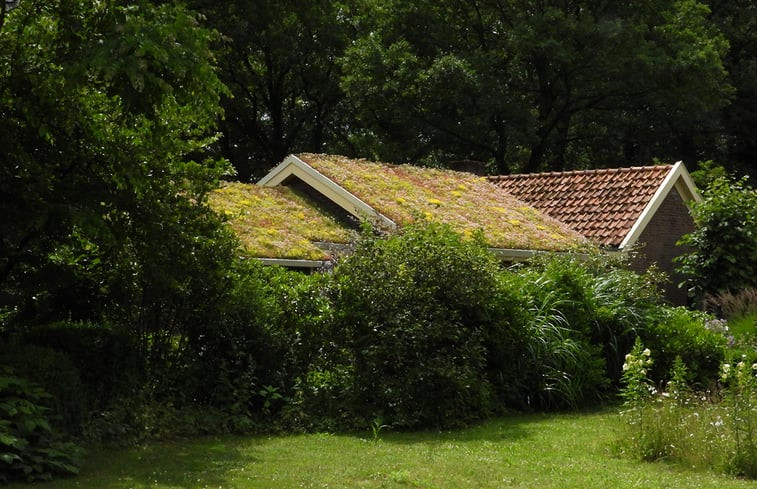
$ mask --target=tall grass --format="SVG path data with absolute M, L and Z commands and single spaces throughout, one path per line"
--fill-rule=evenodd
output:
M 694 392 L 686 384 L 686 370 L 679 358 L 676 362 L 672 378 L 664 391 L 658 392 L 648 379 L 647 371 L 653 361 L 638 341 L 626 358 L 623 379 L 626 385 L 623 389 L 624 407 L 622 414 L 626 422 L 626 433 L 616 446 L 620 453 L 646 461 L 670 461 L 693 467 L 713 467 L 724 472 L 757 480 L 757 364 L 740 361 L 734 365 L 723 363 L 719 385 L 707 392 Z

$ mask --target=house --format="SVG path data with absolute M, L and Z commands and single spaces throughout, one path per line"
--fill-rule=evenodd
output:
M 586 252 L 600 247 L 613 252 L 635 252 L 632 265 L 641 272 L 654 263 L 672 278 L 664 293 L 674 303 L 685 304 L 686 294 L 675 285 L 681 281 L 674 269 L 673 258 L 683 252 L 676 244 L 683 234 L 695 229 L 686 203 L 701 199 L 688 172 L 682 164 L 584 171 L 484 177 L 464 172 L 407 165 L 392 165 L 330 155 L 299 154 L 289 156 L 255 185 L 225 184 L 210 201 L 229 216 L 230 224 L 240 237 L 249 254 L 267 263 L 292 267 L 319 268 L 331 262 L 354 242 L 360 221 L 367 220 L 377 232 L 390 233 L 400 227 L 425 219 L 445 223 L 464 235 L 480 232 L 492 251 L 505 261 L 524 260 L 543 252 Z
M 406 165 L 391 165 L 328 155 L 301 154 L 289 156 L 256 184 L 227 183 L 211 195 L 209 204 L 227 217 L 232 228 L 240 238 L 246 254 L 269 264 L 308 269 L 322 268 L 350 248 L 362 221 L 367 220 L 378 233 L 390 233 L 401 227 L 420 220 L 431 220 L 448 224 L 463 235 L 480 233 L 493 252 L 505 260 L 512 261 L 527 259 L 537 253 L 584 251 L 593 247 L 584 237 L 564 224 L 510 195 L 483 177 L 468 173 Z
M 675 304 L 686 304 L 686 292 L 676 286 L 683 278 L 675 271 L 674 258 L 684 251 L 677 243 L 683 235 L 694 230 L 694 224 L 687 203 L 702 200 L 689 174 L 682 162 L 670 165 L 564 172 L 539 173 L 489 177 L 490 181 L 509 193 L 564 223 L 606 250 L 625 252 L 633 249 L 639 253 L 632 261 L 632 266 L 641 272 L 653 264 L 669 275 L 671 282 L 665 289 L 665 296 Z

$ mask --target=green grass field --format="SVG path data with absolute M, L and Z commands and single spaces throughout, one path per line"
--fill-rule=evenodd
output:
M 370 432 L 347 435 L 320 434 L 262 437 L 220 437 L 156 444 L 131 449 L 91 451 L 80 477 L 31 486 L 12 484 L 9 488 L 67 489 L 72 488 L 112 489 L 143 488 L 173 489 L 326 488 L 577 488 L 692 488 L 757 488 L 757 481 L 747 481 L 719 475 L 702 468 L 683 468 L 661 463 L 650 464 L 619 458 L 613 455 L 613 444 L 620 432 L 619 419 L 613 411 L 599 413 L 515 416 L 491 421 L 470 429 L 448 432 L 399 433 L 384 430 L 376 442 Z

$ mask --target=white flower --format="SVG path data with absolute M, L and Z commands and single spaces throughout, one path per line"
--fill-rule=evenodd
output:
M 651 354 L 651 352 L 649 348 L 646 348 L 642 353 L 644 356 L 649 357 Z

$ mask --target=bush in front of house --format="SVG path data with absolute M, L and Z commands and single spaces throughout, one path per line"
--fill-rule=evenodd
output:
M 710 376 L 723 340 L 703 332 L 700 317 L 662 306 L 652 276 L 638 275 L 603 257 L 550 256 L 521 267 L 504 268 L 479 237 L 464 237 L 439 224 L 424 223 L 388 237 L 365 235 L 354 253 L 328 273 L 307 275 L 240 260 L 224 276 L 229 286 L 210 313 L 175 335 L 170 349 L 147 365 L 137 362 L 132 374 L 124 376 L 106 364 L 109 357 L 130 372 L 130 353 L 141 353 L 136 345 L 107 328 L 71 323 L 48 328 L 51 334 L 28 333 L 40 349 L 52 348 L 43 339 L 55 336 L 78 371 L 84 393 L 93 385 L 96 399 L 106 396 L 82 431 L 96 441 L 134 441 L 154 437 L 268 429 L 326 430 L 363 429 L 376 422 L 405 429 L 458 426 L 510 410 L 548 410 L 590 407 L 614 397 L 624 355 L 640 334 L 663 364 L 680 354 L 696 375 Z M 101 388 L 108 379 L 120 386 L 110 397 Z
M 688 373 L 687 382 L 702 387 L 710 385 L 717 379 L 719 367 L 725 358 L 727 340 L 725 335 L 707 328 L 707 322 L 713 318 L 705 313 L 688 310 L 682 307 L 659 307 L 656 315 L 649 318 L 646 326 L 640 332 L 640 337 L 655 357 L 655 363 L 650 372 L 650 377 L 660 384 L 669 380 L 668 373 L 672 371 L 676 357 L 680 357 L 687 367 Z
M 627 269 L 623 261 L 611 256 L 550 255 L 536 260 L 512 273 L 512 287 L 522 291 L 527 300 L 529 316 L 525 323 L 528 329 L 530 363 L 524 369 L 530 377 L 525 394 L 531 406 L 538 409 L 557 409 L 590 406 L 607 399 L 618 386 L 624 355 L 647 320 L 659 306 L 659 290 L 656 285 L 657 278 L 654 273 L 638 274 Z
M 496 337 L 501 372 L 511 377 L 517 370 L 516 358 L 525 333 L 521 325 L 512 323 L 512 309 L 521 307 L 506 300 L 500 301 L 499 265 L 480 239 L 467 240 L 442 224 L 408 227 L 399 234 L 386 238 L 364 237 L 357 249 L 335 272 L 334 319 L 333 340 L 346 348 L 351 373 L 350 406 L 366 426 L 374 419 L 382 418 L 386 424 L 406 428 L 450 426 L 483 418 L 491 412 L 496 394 L 487 374 L 487 346 Z

